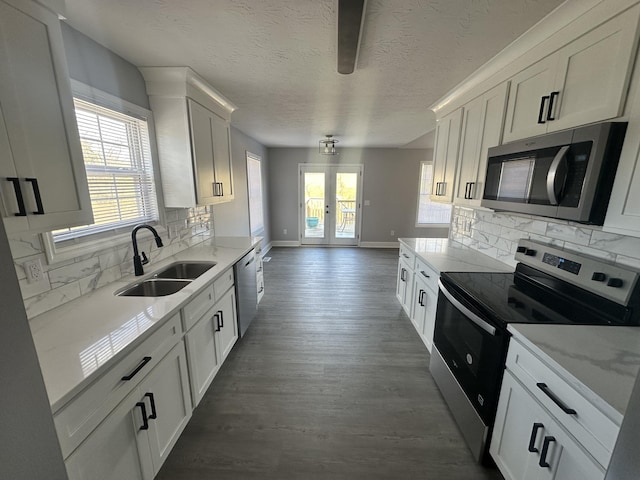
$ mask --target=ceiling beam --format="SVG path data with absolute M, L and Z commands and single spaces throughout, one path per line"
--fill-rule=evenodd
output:
M 364 18 L 364 12 L 366 4 L 366 0 L 338 0 L 338 52 L 337 69 L 340 74 L 351 74 L 355 69 Z

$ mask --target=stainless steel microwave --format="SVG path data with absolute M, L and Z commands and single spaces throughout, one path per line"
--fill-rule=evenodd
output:
M 481 205 L 495 210 L 510 211 L 556 218 L 597 225 L 603 225 L 627 125 L 623 122 L 608 122 L 550 134 L 509 143 L 489 149 L 484 192 Z

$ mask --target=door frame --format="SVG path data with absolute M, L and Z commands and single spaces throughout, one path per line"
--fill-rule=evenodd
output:
M 326 246 L 330 247 L 351 246 L 359 247 L 361 240 L 362 210 L 363 181 L 364 173 L 364 164 L 330 164 L 298 163 L 298 240 L 300 246 Z M 330 178 L 333 178 L 332 168 L 337 170 L 337 174 L 341 168 L 350 169 L 358 169 L 359 176 L 356 200 L 356 213 L 354 225 L 355 231 L 355 238 L 335 238 L 334 233 L 330 231 L 325 224 L 325 237 L 316 242 L 303 243 L 305 227 L 305 216 L 303 212 L 304 198 L 304 191 L 303 184 L 305 171 L 311 171 L 315 170 L 319 172 L 323 170 L 327 179 L 327 172 Z M 325 196 L 332 193 L 328 183 L 325 187 Z M 335 198 L 331 198 L 331 203 L 335 202 Z M 336 215 L 334 211 L 332 215 Z

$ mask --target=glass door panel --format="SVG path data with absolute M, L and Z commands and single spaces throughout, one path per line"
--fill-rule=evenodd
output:
M 356 222 L 358 183 L 359 176 L 358 173 L 349 173 L 335 172 L 335 225 L 334 238 L 352 239 L 356 239 Z
M 302 205 L 303 211 L 303 227 L 304 231 L 302 237 L 303 243 L 324 243 L 326 236 L 325 222 L 326 188 L 326 175 L 324 171 L 305 171 L 302 176 L 303 180 L 303 192 L 304 196 Z

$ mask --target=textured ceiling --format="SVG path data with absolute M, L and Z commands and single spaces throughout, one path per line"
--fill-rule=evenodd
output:
M 433 114 L 427 109 L 430 105 L 560 4 L 561 0 L 368 0 L 359 58 L 355 72 L 346 76 L 338 74 L 336 68 L 337 0 L 66 0 L 68 23 L 137 66 L 190 66 L 239 107 L 231 118 L 234 125 L 267 146 L 314 146 L 326 134 L 334 134 L 342 146 L 402 146 L 422 136 L 435 126 Z

